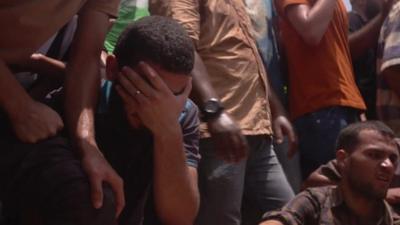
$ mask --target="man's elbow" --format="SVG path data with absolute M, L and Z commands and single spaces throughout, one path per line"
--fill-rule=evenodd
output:
M 321 29 L 321 27 L 318 21 L 317 23 L 315 19 L 310 18 L 307 13 L 303 12 L 299 9 L 297 9 L 293 7 L 292 11 L 288 11 L 287 14 L 288 17 L 292 26 L 297 33 L 306 44 L 311 46 L 315 46 L 319 45 L 326 30 Z
M 301 33 L 300 35 L 305 43 L 310 46 L 316 47 L 317 46 L 320 44 L 323 37 L 324 36 L 320 34 L 312 29 L 304 29 Z

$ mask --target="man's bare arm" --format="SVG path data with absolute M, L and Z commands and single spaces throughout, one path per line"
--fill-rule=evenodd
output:
M 317 0 L 314 5 L 299 4 L 293 5 L 288 6 L 285 12 L 291 24 L 306 43 L 310 45 L 315 46 L 319 44 L 322 38 L 326 32 L 331 21 L 333 17 L 333 14 L 337 4 L 337 0 Z
M 184 151 L 182 136 L 179 124 L 174 129 L 161 131 L 159 135 L 155 136 L 154 151 L 154 189 L 155 207 L 158 215 L 166 225 L 188 225 L 193 223 L 198 211 L 199 205 L 199 194 L 197 186 L 197 171 L 195 168 L 187 166 Z
M 226 113 L 223 110 L 222 113 L 214 118 L 207 121 L 208 130 L 215 145 L 216 154 L 221 158 L 229 162 L 236 162 L 244 159 L 247 155 L 248 148 L 246 140 L 242 134 L 240 129 L 236 122 Z M 154 0 L 150 2 L 150 9 L 153 13 L 171 17 L 179 22 L 186 29 L 194 44 L 196 46 L 200 37 L 200 1 L 196 0 L 176 0 L 166 1 Z M 191 95 L 191 99 L 198 105 L 200 109 L 203 109 L 204 103 L 212 98 L 219 99 L 219 97 L 210 82 L 208 72 L 199 54 L 195 51 L 195 64 L 192 72 L 193 78 L 193 89 Z M 163 7 L 152 2 L 162 3 Z
M 0 59 L 0 107 L 7 115 L 10 121 L 14 131 L 19 140 L 30 143 L 34 143 L 40 140 L 45 139 L 54 135 L 63 127 L 63 123 L 59 115 L 49 107 L 33 100 L 14 77 L 4 61 Z
M 222 112 L 220 115 L 207 121 L 208 129 L 211 134 L 211 137 L 215 145 L 216 154 L 221 158 L 229 162 L 237 162 L 245 158 L 247 155 L 248 148 L 247 143 L 239 127 L 233 119 L 226 113 Z M 195 65 L 192 72 L 193 78 L 193 83 L 192 98 L 201 109 L 206 101 L 212 98 L 218 98 L 216 93 L 209 80 L 209 76 L 206 68 L 200 56 L 195 52 Z
M 291 123 L 288 118 L 286 111 L 282 105 L 279 99 L 275 93 L 273 89 L 269 83 L 269 101 L 271 110 L 272 120 L 272 125 L 274 133 L 274 137 L 277 143 L 282 144 L 284 136 L 287 136 L 289 143 L 288 157 L 289 159 L 293 157 L 297 150 L 298 139 L 295 131 Z
M 82 140 L 89 140 L 89 142 L 94 142 L 94 126 L 93 120 L 95 107 L 97 100 L 98 91 L 100 87 L 100 77 L 99 73 L 100 63 L 100 55 L 104 38 L 106 34 L 108 25 L 108 16 L 99 12 L 93 11 L 87 11 L 79 17 L 77 31 L 72 46 L 71 56 L 67 68 L 67 73 L 65 82 L 66 92 L 66 114 L 67 124 L 71 135 L 76 145 Z
M 22 109 L 27 102 L 31 101 L 29 96 L 23 88 L 14 77 L 12 73 L 7 66 L 4 61 L 0 59 L 0 105 L 3 110 L 5 110 L 8 114 L 12 114 Z M 9 97 L 12 96 L 12 98 Z
M 393 3 L 393 0 L 383 0 L 382 5 L 382 9 L 380 13 L 363 27 L 359 30 L 354 32 L 349 35 L 349 42 L 351 54 L 353 59 L 356 59 L 365 53 L 369 49 L 377 44 L 378 39 L 380 32 L 381 27 L 389 12 Z
M 96 144 L 94 130 L 94 115 L 100 84 L 100 55 L 105 37 L 109 26 L 109 16 L 103 13 L 89 9 L 85 9 L 79 16 L 77 29 L 72 46 L 70 58 L 67 68 L 65 83 L 65 91 L 66 95 L 65 110 L 66 119 L 70 135 L 75 148 L 82 159 L 82 166 L 88 176 L 91 188 L 91 197 L 95 208 L 101 208 L 103 196 L 102 187 L 104 182 L 108 183 L 114 191 L 116 202 L 116 214 L 119 214 L 124 206 L 124 196 L 122 180 L 111 167 L 103 157 Z

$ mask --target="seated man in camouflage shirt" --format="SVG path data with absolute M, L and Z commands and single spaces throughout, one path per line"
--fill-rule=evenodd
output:
M 338 138 L 336 157 L 338 167 L 341 172 L 342 178 L 337 186 L 327 186 L 308 189 L 301 193 L 279 211 L 271 212 L 265 214 L 261 225 L 280 225 L 305 224 L 310 225 L 323 224 L 327 225 L 331 224 L 340 225 L 379 225 L 400 224 L 400 217 L 395 213 L 391 207 L 384 199 L 398 164 L 399 150 L 393 131 L 381 122 L 373 121 L 361 123 L 355 123 L 342 130 Z

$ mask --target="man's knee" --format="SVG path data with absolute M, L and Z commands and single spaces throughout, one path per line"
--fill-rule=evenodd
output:
M 112 190 L 108 185 L 103 185 L 103 198 L 102 207 L 95 209 L 91 198 L 90 185 L 85 181 L 81 181 L 69 187 L 65 194 L 61 197 L 56 197 L 52 200 L 54 204 L 50 204 L 52 208 L 49 208 L 47 217 L 48 217 L 49 224 L 55 224 L 70 225 L 68 224 L 81 225 L 91 224 L 94 225 L 111 225 L 116 224 L 115 215 L 115 202 Z
M 38 215 L 40 220 L 46 222 L 43 224 L 78 224 L 109 225 L 114 223 L 115 219 L 115 209 L 112 191 L 106 184 L 103 189 L 104 196 L 103 199 L 103 206 L 98 209 L 94 209 L 91 199 L 91 189 L 88 178 L 83 169 L 80 162 L 71 150 L 67 140 L 59 137 L 56 137 L 37 144 L 27 155 L 18 171 L 19 176 L 17 176 L 13 185 L 14 189 L 10 191 L 9 196 L 13 196 L 8 201 L 12 215 L 23 218 L 28 218 L 23 214 L 32 215 Z

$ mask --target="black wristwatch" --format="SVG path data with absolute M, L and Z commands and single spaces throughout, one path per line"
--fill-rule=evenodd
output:
M 217 117 L 222 113 L 224 109 L 219 100 L 215 98 L 210 98 L 210 99 L 206 101 L 203 105 L 202 110 L 202 120 L 206 122 Z

